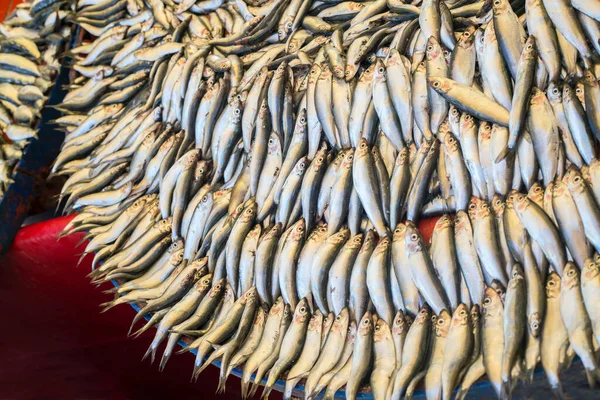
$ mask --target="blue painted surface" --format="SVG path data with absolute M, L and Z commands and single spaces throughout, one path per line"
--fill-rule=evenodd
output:
M 31 141 L 24 151 L 23 155 L 16 168 L 13 178 L 14 182 L 8 187 L 4 196 L 0 201 L 0 256 L 9 248 L 28 213 L 33 200 L 37 197 L 44 183 L 42 177 L 42 171 L 54 161 L 59 152 L 65 136 L 64 132 L 57 130 L 51 121 L 57 118 L 61 115 L 59 111 L 46 106 L 55 105 L 61 103 L 66 93 L 65 87 L 69 80 L 69 69 L 63 65 L 50 92 L 48 101 L 41 112 L 41 118 L 37 125 L 38 133 L 38 138 Z M 71 39 L 68 48 L 72 47 L 75 39 Z M 73 38 L 78 37 L 76 32 Z

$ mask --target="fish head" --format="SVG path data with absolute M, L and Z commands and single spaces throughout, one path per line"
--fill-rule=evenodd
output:
M 354 157 L 355 150 L 353 149 L 348 149 L 345 153 L 340 166 L 340 169 L 348 169 L 352 168 Z M 377 148 L 374 145 L 373 149 Z M 373 155 L 375 155 L 374 152 Z
M 359 254 L 363 254 L 366 252 L 371 252 L 374 247 L 376 238 L 375 233 L 371 228 L 365 235 L 364 238 L 361 248 L 359 251 Z
M 490 214 L 489 206 L 485 201 L 475 196 L 472 196 L 468 207 L 468 211 L 469 217 L 473 220 L 484 218 Z
M 358 234 L 349 239 L 346 243 L 344 247 L 348 249 L 359 249 L 362 245 L 363 240 L 363 236 L 362 234 Z
M 309 84 L 314 84 L 319 78 L 321 74 L 322 70 L 319 64 L 315 63 L 316 64 L 313 64 L 309 72 Z
M 210 288 L 211 287 L 212 279 L 212 274 L 205 274 L 204 276 L 200 277 L 196 284 L 197 290 L 200 292 L 204 292 Z
M 592 181 L 591 179 L 590 170 L 588 165 L 583 165 L 580 170 L 582 176 L 587 183 L 591 185 Z
M 370 149 L 367 141 L 365 138 L 361 138 L 355 151 L 355 157 L 363 157 L 367 155 L 370 151 Z
M 393 322 L 392 331 L 394 335 L 398 335 L 403 336 L 408 330 L 408 325 L 403 311 L 402 310 L 398 310 L 396 314 Z
M 456 124 L 456 125 L 460 124 L 461 114 L 459 110 L 453 105 L 450 105 L 449 114 L 448 113 L 449 122 L 454 125 Z
M 407 221 L 406 224 L 405 240 L 406 246 L 406 250 L 408 254 L 412 254 L 423 251 L 427 250 L 424 240 L 416 226 L 411 221 Z
M 430 76 L 431 77 L 427 77 L 427 81 L 430 86 L 435 90 L 440 93 L 444 93 L 449 91 L 451 89 L 452 83 L 451 81 L 446 78 Z
M 270 154 L 281 155 L 282 151 L 281 147 L 281 143 L 277 134 L 275 131 L 272 131 L 268 140 L 268 154 Z
M 331 327 L 331 331 L 334 332 L 339 332 L 343 329 L 347 329 L 349 317 L 349 315 L 347 307 L 344 307 L 340 312 L 335 318 Z
M 564 181 L 560 180 L 556 180 L 554 186 L 552 193 L 553 193 L 553 198 L 556 198 L 564 196 L 569 196 L 570 198 L 570 193 L 567 185 Z
M 386 69 L 384 63 L 382 59 L 378 58 L 375 64 L 375 68 L 373 76 L 373 80 L 379 82 L 385 82 L 386 80 Z
M 518 212 L 524 212 L 531 204 L 531 202 L 529 198 L 525 195 L 521 193 L 519 193 L 515 195 L 514 200 L 514 209 Z
M 543 204 L 544 190 L 543 186 L 539 182 L 535 182 L 530 189 L 527 195 L 527 196 L 530 200 L 535 202 L 537 205 Z
M 305 231 L 305 222 L 304 218 L 300 218 L 292 227 L 290 234 L 290 240 L 292 240 L 296 242 L 300 242 L 304 239 Z
M 278 32 L 278 36 L 280 41 L 284 41 L 291 32 L 293 27 L 294 17 L 289 15 L 282 19 L 280 23 Z
M 503 308 L 502 301 L 495 289 L 490 286 L 485 289 L 484 299 L 482 304 L 483 310 L 483 315 L 484 319 L 488 319 L 493 317 L 501 313 Z
M 403 147 L 398 154 L 395 160 L 395 165 L 396 167 L 400 167 L 404 165 L 407 165 L 409 161 L 409 151 L 408 147 Z
M 371 83 L 373 79 L 375 71 L 376 65 L 377 64 L 370 64 L 362 71 L 359 77 L 359 82 L 364 83 Z M 357 67 L 354 65 L 347 65 L 346 70 L 346 75 L 347 77 L 352 75 Z
M 494 14 L 506 12 L 510 10 L 512 11 L 512 9 L 508 1 L 506 0 L 493 0 L 492 5 Z
M 469 323 L 469 318 L 470 316 L 468 308 L 464 303 L 460 303 L 454 312 L 452 316 L 452 325 L 455 326 L 461 326 L 468 325 Z
M 332 73 L 330 69 L 329 65 L 327 62 L 323 62 L 321 65 L 320 70 L 320 74 L 318 78 L 320 80 L 327 80 L 332 78 Z
M 310 316 L 310 310 L 308 306 L 308 302 L 306 298 L 304 298 L 300 300 L 295 309 L 293 319 L 293 323 L 304 323 Z M 312 321 L 312 316 L 311 318 L 311 323 Z
M 580 272 L 576 265 L 571 262 L 567 262 L 563 271 L 562 281 L 562 285 L 561 290 L 569 290 L 575 287 L 579 287 L 580 276 Z
M 171 232 L 172 228 L 172 217 L 170 216 L 166 218 L 159 221 L 153 226 L 158 230 L 163 233 Z
M 375 323 L 374 332 L 374 342 L 380 342 L 384 340 L 388 340 L 391 339 L 389 326 L 387 324 L 383 319 L 379 318 Z
M 224 293 L 226 285 L 226 281 L 224 278 L 214 283 L 212 287 L 207 295 L 209 298 L 213 298 L 219 296 Z
M 518 286 L 519 285 L 524 284 L 524 274 L 523 269 L 520 264 L 516 263 L 515 263 L 512 269 L 509 282 L 508 285 L 510 288 L 514 288 Z
M 494 194 L 491 204 L 492 204 L 492 208 L 494 212 L 497 217 L 502 217 L 504 213 L 505 208 L 505 204 L 503 201 L 501 196 L 497 194 Z
M 559 83 L 554 82 L 550 82 L 550 83 L 547 90 L 547 94 L 548 98 L 553 105 L 559 104 L 562 102 L 564 89 L 561 92 L 561 88 Z M 567 88 L 569 87 L 568 84 L 565 84 L 564 87 Z M 571 89 L 566 89 L 569 90 Z
M 308 327 L 308 331 L 321 331 L 321 330 L 323 326 L 323 316 L 320 310 L 317 309 L 312 315 L 309 322 Z
M 598 83 L 594 74 L 591 70 L 587 69 L 586 68 L 583 72 L 583 78 L 584 84 L 585 86 L 594 87 L 598 87 Z
M 434 36 L 430 36 L 426 44 L 426 61 L 434 61 L 439 59 L 444 56 L 442 48 L 438 40 Z
M 280 295 L 271 307 L 269 314 L 272 315 L 282 314 L 284 310 L 284 304 L 283 299 Z
M 443 134 L 446 136 L 442 136 L 444 141 L 445 150 L 449 153 L 455 153 L 460 151 L 460 147 L 459 142 L 455 136 L 452 133 L 449 128 L 449 126 L 447 130 L 441 126 L 439 131 L 438 136 Z
M 590 258 L 585 260 L 581 273 L 581 278 L 584 285 L 588 281 L 597 277 L 600 273 L 600 266 L 596 263 L 594 259 Z M 594 258 L 599 254 L 596 252 Z
M 546 298 L 557 298 L 560 296 L 561 286 L 561 279 L 559 275 L 555 272 L 550 272 L 546 280 L 545 291 L 546 289 Z
M 393 233 L 393 242 L 396 242 L 401 240 L 405 240 L 406 226 L 404 223 L 399 223 L 396 227 Z
M 454 220 L 454 225 L 455 235 L 458 235 L 460 233 L 471 230 L 470 222 L 468 214 L 463 210 L 459 210 L 456 214 Z
M 424 324 L 428 321 L 430 320 L 431 311 L 430 307 L 426 304 L 424 304 L 417 315 L 414 321 L 414 324 L 418 324 L 420 325 Z
M 250 205 L 249 205 L 245 208 L 240 216 L 242 222 L 248 222 L 253 221 L 256 215 L 258 206 L 256 202 L 252 201 Z
M 463 48 L 467 49 L 472 47 L 476 38 L 476 34 L 477 29 L 475 25 L 469 25 L 460 35 L 459 39 L 458 40 L 458 45 Z
M 447 337 L 451 323 L 452 319 L 448 311 L 444 309 L 440 313 L 435 322 L 433 326 L 434 326 L 436 336 L 444 338 Z
M 443 214 L 436 222 L 435 226 L 434 227 L 434 231 L 439 231 L 445 229 L 450 229 L 452 226 L 452 221 L 451 217 L 447 214 Z
M 534 312 L 528 316 L 528 328 L 530 333 L 532 337 L 537 338 L 540 336 L 542 327 L 542 319 L 539 313 L 538 312 Z
M 594 260 L 596 263 L 596 264 L 600 265 L 600 254 L 596 253 L 594 253 Z
M 490 123 L 486 121 L 482 121 L 479 126 L 478 135 L 480 140 L 482 141 L 491 139 L 492 127 Z
M 576 166 L 572 165 L 572 166 L 568 168 L 567 172 L 563 180 L 567 185 L 570 191 L 574 194 L 580 194 L 587 190 L 586 183 L 580 171 Z

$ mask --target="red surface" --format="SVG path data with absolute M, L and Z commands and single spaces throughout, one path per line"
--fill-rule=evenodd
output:
M 56 237 L 71 217 L 66 217 L 28 226 L 21 229 L 12 247 L 0 262 L 0 315 L 2 319 L 0 333 L 0 399 L 82 399 L 109 399 L 200 398 L 241 399 L 239 378 L 231 376 L 228 382 L 226 395 L 214 396 L 218 379 L 218 369 L 212 365 L 202 373 L 197 384 L 189 383 L 194 356 L 190 354 L 174 355 L 161 374 L 158 370 L 158 361 L 153 365 L 141 359 L 154 335 L 154 328 L 137 339 L 127 339 L 127 332 L 135 311 L 128 305 L 119 306 L 102 315 L 98 304 L 111 300 L 113 296 L 101 293 L 111 285 L 93 287 L 85 276 L 91 270 L 89 257 L 77 268 L 77 255 L 83 248 L 74 249 L 75 244 L 81 239 L 81 234 L 72 235 L 57 242 Z M 272 399 L 280 399 L 279 395 L 272 395 Z
M 189 384 L 193 361 L 193 354 L 174 355 L 162 373 L 147 361 L 140 361 L 154 335 L 154 328 L 137 339 L 127 339 L 126 335 L 135 311 L 128 305 L 119 306 L 103 314 L 99 314 L 99 304 L 111 300 L 113 296 L 102 293 L 110 284 L 94 288 L 86 277 L 90 270 L 91 257 L 87 257 L 77 268 L 78 254 L 85 246 L 74 249 L 83 234 L 75 234 L 57 241 L 56 236 L 72 217 L 63 217 L 25 227 L 20 230 L 12 247 L 0 262 L 0 314 L 3 318 L 0 333 L 0 399 L 23 399 L 52 398 L 120 399 L 186 398 L 241 398 L 239 378 L 230 377 L 226 396 L 214 396 L 218 378 L 218 368 L 211 366 L 201 374 L 199 383 Z M 428 240 L 434 222 L 429 220 L 423 222 L 420 227 Z M 281 396 L 275 393 L 270 397 L 277 400 Z

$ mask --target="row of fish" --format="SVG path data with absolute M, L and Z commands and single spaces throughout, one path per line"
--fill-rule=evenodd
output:
M 558 375 L 578 354 L 592 383 L 597 380 L 597 308 L 600 188 L 595 143 L 600 131 L 596 58 L 600 32 L 594 3 L 562 0 L 424 1 L 309 2 L 296 0 L 244 1 L 79 0 L 74 20 L 97 39 L 71 49 L 68 56 L 78 76 L 58 108 L 67 114 L 55 122 L 68 133 L 51 174 L 68 176 L 59 198 L 59 208 L 79 212 L 62 233 L 86 232 L 86 254 L 94 253 L 92 279 L 98 283 L 117 279 L 116 297 L 105 309 L 124 303 L 143 304 L 133 322 L 150 317 L 139 333 L 157 325 L 156 336 L 146 355 L 153 357 L 166 339 L 161 369 L 184 334 L 194 340 L 184 349 L 197 351 L 194 378 L 214 360 L 221 359 L 220 391 L 233 368 L 242 368 L 242 396 L 252 395 L 266 377 L 265 395 L 285 375 L 287 398 L 303 378 L 305 399 L 324 391 L 329 399 L 343 386 L 351 399 L 369 382 L 375 399 L 409 397 L 422 379 L 429 399 L 450 398 L 457 386 L 462 399 L 472 383 L 486 374 L 500 398 L 508 398 L 517 381 L 529 382 L 540 360 L 557 395 L 563 395 Z M 417 227 L 420 218 L 440 215 L 429 245 Z
M 46 101 L 48 93 L 60 69 L 59 59 L 71 34 L 72 25 L 67 18 L 70 14 L 69 4 L 65 2 L 50 2 L 46 0 L 19 4 L 16 9 L 0 26 L 0 200 L 11 182 L 13 171 L 30 139 L 37 137 L 35 126 Z

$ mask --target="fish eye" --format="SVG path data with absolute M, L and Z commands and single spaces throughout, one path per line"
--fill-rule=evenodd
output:
M 437 322 L 439 324 L 437 325 L 442 325 L 444 324 L 444 320 L 441 318 L 439 318 Z
M 570 270 L 569 270 L 568 274 L 569 276 L 573 276 L 575 273 L 576 272 L 572 269 Z
M 558 95 L 559 94 L 559 90 L 556 88 L 553 89 L 553 94 Z
M 485 298 L 483 303 L 485 304 L 483 305 L 489 305 L 491 302 L 491 300 L 488 296 L 487 298 Z
M 476 207 L 475 203 L 471 203 L 469 206 L 470 211 L 471 210 L 475 210 L 476 208 Z
M 301 312 L 299 313 L 305 313 L 306 312 L 306 308 L 305 307 L 301 307 L 299 311 Z
M 533 322 L 535 323 L 532 323 L 532 328 L 537 329 L 539 326 L 537 322 Z
M 348 157 L 348 160 L 352 161 L 354 156 L 352 155 L 354 154 L 350 154 Z
M 527 46 L 528 51 L 529 50 L 531 50 L 533 46 L 530 44 Z
M 300 118 L 300 123 L 303 124 L 306 122 L 306 119 L 303 117 Z
M 553 281 L 549 281 L 548 284 L 548 286 L 552 287 L 555 286 L 555 282 Z
M 501 2 L 500 0 L 496 0 L 494 3 L 494 5 L 498 6 L 502 3 Z
M 235 115 L 238 116 L 240 115 L 241 111 L 239 109 L 235 109 L 234 112 Z
M 470 38 L 470 33 L 467 31 L 466 30 L 463 34 L 463 36 L 468 38 L 469 36 Z
M 441 84 L 440 83 L 439 81 L 435 81 L 433 84 L 433 85 L 435 88 L 439 88 Z
M 273 139 L 269 139 L 269 145 L 272 145 L 274 143 Z
M 418 240 L 418 238 L 417 234 L 411 234 L 410 238 L 413 242 L 414 241 Z
M 429 45 L 428 47 L 427 45 L 427 51 L 433 51 L 433 46 Z
M 291 29 L 293 25 L 291 21 L 289 22 L 287 22 L 285 26 L 287 27 L 285 28 Z
M 340 321 L 341 320 L 341 316 L 339 314 L 336 318 L 336 321 Z
M 582 179 L 578 176 L 576 176 L 573 181 L 576 183 L 579 183 L 581 180 Z
M 378 70 L 379 73 L 384 73 L 385 69 L 382 67 L 381 66 Z
M 370 320 L 369 322 L 369 319 L 365 319 L 364 321 L 363 319 L 363 325 L 365 325 L 365 326 L 369 324 Z
M 375 331 L 379 331 L 381 329 L 379 325 L 378 324 L 375 328 Z
M 465 310 L 461 310 L 463 311 L 460 311 L 459 315 L 464 317 L 467 314 Z

